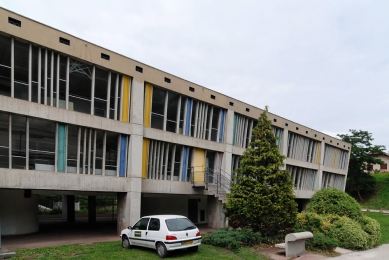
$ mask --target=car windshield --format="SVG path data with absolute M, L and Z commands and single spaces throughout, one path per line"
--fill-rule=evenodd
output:
M 175 219 L 169 219 L 165 220 L 167 226 L 169 231 L 180 231 L 194 229 L 197 227 L 188 219 L 186 218 L 177 218 Z

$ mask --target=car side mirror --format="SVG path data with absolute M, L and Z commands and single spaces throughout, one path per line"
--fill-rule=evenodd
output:
M 128 229 L 131 230 L 132 230 L 132 226 L 128 226 Z

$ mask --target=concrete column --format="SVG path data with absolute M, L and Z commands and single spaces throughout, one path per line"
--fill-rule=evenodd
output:
M 63 220 L 67 220 L 67 197 L 66 195 L 62 195 L 62 218 Z
M 96 221 L 96 196 L 88 196 L 88 222 L 91 223 L 95 223 Z
M 75 196 L 73 195 L 68 195 L 66 196 L 67 198 L 67 222 L 75 222 L 75 210 L 74 206 L 75 200 Z
M 288 146 L 288 129 L 285 129 L 284 127 L 281 143 L 281 154 L 287 156 Z M 281 168 L 284 170 L 286 170 L 286 164 Z M 285 161 L 284 162 L 285 164 Z
M 117 225 L 117 232 L 119 235 L 121 231 L 130 225 L 134 225 L 138 221 L 140 217 L 141 194 L 140 192 L 129 192 L 125 193 L 118 193 L 117 196 L 118 202 Z
M 234 111 L 230 110 L 227 110 L 225 121 L 225 134 L 224 132 L 225 138 L 225 150 L 223 155 L 222 166 L 221 164 L 222 172 L 223 173 L 224 172 L 230 175 L 231 176 L 232 155 L 232 141 L 233 137 L 234 119 Z
M 132 98 L 131 97 L 130 121 L 131 123 L 141 125 L 143 126 L 143 121 L 144 101 L 144 81 L 141 79 L 133 78 L 132 81 L 132 92 L 131 90 Z
M 222 228 L 227 228 L 228 226 L 228 221 L 223 211 L 223 209 L 222 202 L 216 197 L 212 195 L 211 195 L 209 196 L 208 197 L 207 203 L 208 223 L 208 227 L 217 229 Z

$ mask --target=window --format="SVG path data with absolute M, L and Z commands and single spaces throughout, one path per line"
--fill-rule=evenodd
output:
M 67 125 L 67 137 L 68 135 L 67 142 L 67 172 L 72 173 L 76 173 L 77 171 L 77 164 L 78 144 L 78 137 L 79 127 L 71 125 Z
M 28 100 L 28 85 L 29 64 L 28 66 L 29 60 L 29 44 L 15 40 L 14 43 L 14 97 L 19 99 Z
M 21 21 L 18 20 L 11 17 L 8 17 L 8 22 L 13 25 L 20 27 L 21 27 Z
M 93 68 L 88 65 L 75 60 L 70 60 L 69 83 L 69 102 L 73 103 L 73 107 L 74 111 L 83 112 L 81 113 L 91 114 L 91 92 L 92 76 L 92 72 Z
M 167 109 L 167 114 L 166 131 L 173 132 L 175 133 L 176 132 L 177 120 L 177 114 L 179 98 L 179 95 L 176 94 L 171 92 L 168 92 Z
M 9 168 L 9 115 L 6 113 L 0 112 L 0 136 L 3 138 L 0 138 L 0 168 Z
M 380 166 L 380 170 L 387 170 L 387 164 L 381 164 Z
M 154 87 L 153 89 L 152 100 L 151 122 L 151 127 L 154 128 L 163 130 L 164 118 L 165 101 L 166 91 Z
M 119 134 L 110 132 L 107 133 L 106 143 L 106 147 L 105 168 L 105 175 L 108 176 L 116 176 L 117 174 L 117 168 L 118 148 L 118 142 Z
M 70 40 L 60 37 L 59 38 L 59 42 L 66 45 L 70 45 Z
M 9 96 L 11 96 L 11 38 L 0 34 L 0 54 L 1 52 L 0 59 L 0 95 Z
M 373 165 L 370 165 L 370 164 L 366 166 L 366 168 L 368 171 L 372 171 L 373 169 Z
M 95 68 L 95 85 L 94 106 L 94 115 L 102 117 L 106 117 L 107 115 L 107 97 L 108 75 L 108 71 L 103 70 L 99 68 Z
M 151 218 L 149 225 L 148 230 L 153 231 L 159 231 L 160 229 L 160 220 L 156 218 Z
M 134 230 L 147 230 L 147 226 L 150 218 L 143 218 L 137 222 L 133 227 Z
M 25 169 L 26 167 L 26 117 L 14 115 L 12 115 L 12 168 L 15 169 Z

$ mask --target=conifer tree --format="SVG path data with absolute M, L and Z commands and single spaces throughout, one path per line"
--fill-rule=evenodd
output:
M 250 228 L 266 237 L 273 237 L 286 234 L 293 231 L 297 213 L 297 205 L 294 199 L 293 186 L 289 172 L 280 168 L 284 166 L 283 160 L 286 158 L 280 152 L 276 143 L 277 139 L 274 134 L 271 123 L 267 116 L 267 106 L 265 111 L 261 114 L 258 120 L 258 123 L 252 132 L 252 138 L 249 147 L 243 154 L 240 159 L 240 166 L 236 171 L 235 183 L 231 183 L 231 192 L 228 196 L 228 200 L 225 205 L 226 215 L 231 226 L 235 228 Z

